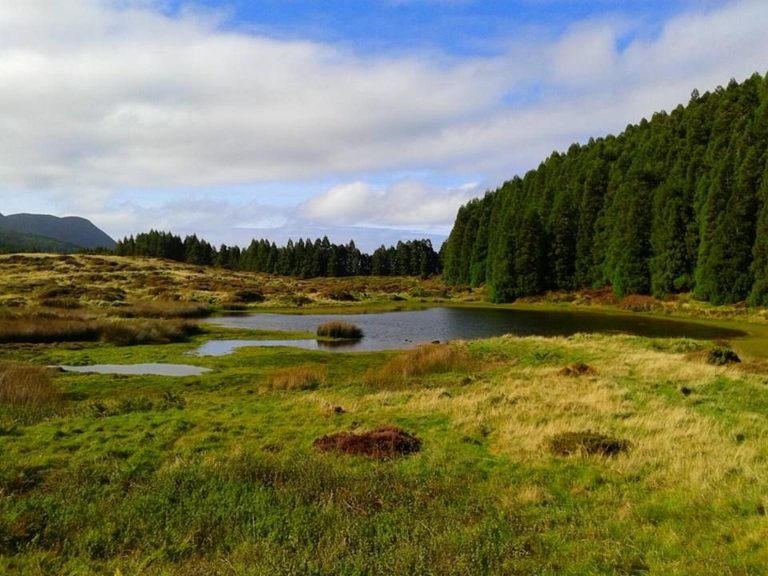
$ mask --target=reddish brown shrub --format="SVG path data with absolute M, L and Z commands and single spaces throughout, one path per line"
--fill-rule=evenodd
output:
M 389 459 L 414 453 L 419 451 L 421 447 L 421 440 L 397 427 L 391 426 L 384 426 L 362 433 L 343 432 L 323 436 L 315 440 L 313 444 L 317 449 L 324 452 L 333 451 L 355 455 L 363 455 L 380 459 Z

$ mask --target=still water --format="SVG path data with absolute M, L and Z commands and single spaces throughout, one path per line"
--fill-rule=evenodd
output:
M 204 355 L 222 355 L 242 346 L 294 346 L 303 348 L 345 351 L 367 351 L 406 348 L 425 342 L 484 338 L 508 334 L 521 335 L 566 336 L 578 333 L 621 333 L 652 337 L 685 337 L 695 339 L 724 339 L 744 336 L 745 332 L 690 322 L 651 318 L 640 315 L 566 311 L 550 311 L 480 308 L 454 308 L 439 307 L 422 310 L 348 315 L 320 315 L 259 314 L 231 316 L 212 319 L 211 323 L 225 327 L 308 332 L 314 332 L 319 325 L 332 319 L 354 323 L 362 329 L 365 336 L 360 341 L 331 344 L 314 340 L 226 341 L 210 342 L 195 352 Z
M 185 376 L 199 376 L 211 370 L 189 365 L 177 364 L 145 363 L 147 364 L 131 364 L 127 365 L 117 364 L 102 364 L 83 366 L 70 366 L 62 365 L 58 367 L 68 372 L 109 374 L 132 375 L 149 375 L 172 376 L 180 377 Z

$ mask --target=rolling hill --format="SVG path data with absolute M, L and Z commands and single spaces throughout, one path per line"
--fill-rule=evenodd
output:
M 30 214 L 17 214 L 4 216 L 0 213 L 0 251 L 39 251 L 72 252 L 82 249 L 95 249 L 99 248 L 114 249 L 116 244 L 114 240 L 88 220 L 80 217 L 66 217 L 62 218 L 50 215 Z

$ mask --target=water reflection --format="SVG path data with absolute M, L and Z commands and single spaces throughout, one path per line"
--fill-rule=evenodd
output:
M 623 333 L 652 337 L 685 337 L 695 339 L 724 339 L 745 336 L 741 331 L 692 322 L 652 318 L 638 315 L 574 311 L 549 311 L 484 308 L 451 308 L 439 307 L 422 310 L 351 315 L 327 315 L 254 314 L 217 318 L 209 321 L 223 327 L 291 331 L 314 332 L 319 324 L 331 320 L 350 322 L 360 327 L 366 335 L 361 341 L 332 342 L 312 340 L 226 341 L 210 342 L 196 352 L 202 354 L 226 354 L 239 347 L 248 346 L 292 346 L 314 350 L 361 351 L 408 348 L 422 342 L 485 338 L 507 334 L 521 335 L 566 336 L 581 332 L 588 333 Z
M 120 365 L 116 364 L 100 364 L 85 366 L 73 366 L 61 365 L 57 367 L 68 372 L 109 374 L 130 375 L 153 375 L 178 377 L 187 376 L 199 376 L 211 370 L 191 365 L 175 364 L 143 363 L 141 364 Z

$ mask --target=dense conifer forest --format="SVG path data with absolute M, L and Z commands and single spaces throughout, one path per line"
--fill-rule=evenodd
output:
M 697 298 L 718 304 L 746 300 L 755 305 L 768 305 L 768 76 L 754 75 L 739 85 L 735 80 L 704 95 L 694 91 L 688 104 L 627 127 L 621 135 L 589 140 L 585 145 L 573 144 L 566 153 L 555 153 L 534 170 L 461 207 L 444 250 L 444 277 L 449 284 L 478 286 L 486 283 L 492 300 L 505 301 L 550 290 L 569 290 L 610 284 L 618 296 L 636 293 L 657 295 L 693 291 Z
M 289 240 L 285 246 L 278 247 L 275 243 L 267 240 L 253 240 L 247 248 L 232 247 L 222 244 L 218 249 L 203 239 L 191 234 L 183 239 L 173 233 L 152 231 L 125 238 L 117 243 L 116 251 L 117 255 L 157 257 L 203 266 L 218 266 L 230 269 L 269 273 L 307 278 L 318 277 L 339 277 L 364 275 L 391 276 L 427 276 L 441 272 L 440 257 L 434 250 L 429 239 L 398 242 L 396 246 L 381 246 L 370 255 L 360 251 L 352 240 L 347 245 L 331 243 L 327 237 L 314 240 Z

